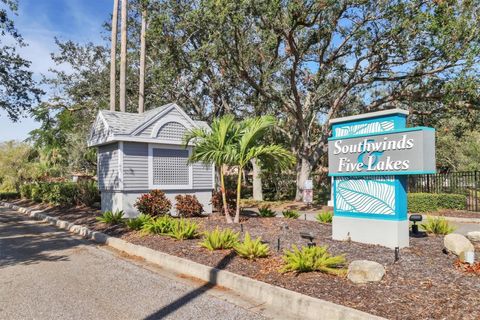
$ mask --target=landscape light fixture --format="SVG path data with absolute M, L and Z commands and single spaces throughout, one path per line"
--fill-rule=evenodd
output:
M 316 245 L 317 244 L 313 242 L 314 238 L 314 235 L 310 232 L 300 232 L 300 234 L 301 238 L 306 239 L 310 240 L 309 241 L 307 245 L 308 247 L 312 247 Z
M 411 229 L 410 236 L 418 238 L 425 237 L 427 233 L 419 231 L 418 227 L 417 222 L 421 222 L 423 218 L 422 215 L 414 214 L 413 214 L 409 217 L 409 221 L 413 222 Z

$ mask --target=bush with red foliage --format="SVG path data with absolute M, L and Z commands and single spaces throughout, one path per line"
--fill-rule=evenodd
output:
M 165 195 L 165 193 L 160 190 L 153 190 L 148 193 L 144 194 L 139 197 L 134 205 L 142 214 L 147 214 L 151 216 L 161 216 L 169 214 L 169 212 L 172 206 L 171 202 Z
M 175 198 L 176 202 L 175 207 L 177 212 L 179 216 L 184 217 L 189 217 L 200 216 L 203 211 L 203 207 L 201 203 L 200 203 L 195 195 L 177 195 Z
M 213 191 L 212 196 L 211 203 L 214 208 L 217 212 L 224 213 L 223 207 L 222 194 L 220 191 Z M 227 189 L 226 192 L 226 196 L 227 204 L 229 211 L 230 214 L 234 214 L 236 209 L 236 192 L 232 190 Z

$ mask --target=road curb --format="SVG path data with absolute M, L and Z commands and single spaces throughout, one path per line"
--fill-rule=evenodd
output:
M 138 256 L 167 270 L 203 280 L 212 284 L 224 287 L 256 301 L 260 305 L 268 305 L 276 309 L 283 314 L 289 315 L 293 318 L 317 320 L 341 320 L 345 319 L 354 320 L 372 320 L 385 318 L 376 316 L 354 309 L 285 289 L 227 271 L 214 268 L 182 258 L 174 256 L 145 247 L 133 244 L 119 238 L 109 236 L 101 232 L 93 231 L 85 227 L 78 225 L 49 216 L 42 211 L 22 207 L 5 202 L 0 202 L 2 206 L 21 212 L 34 219 L 47 222 L 60 228 L 92 240 L 98 243 L 104 244 L 133 256 Z

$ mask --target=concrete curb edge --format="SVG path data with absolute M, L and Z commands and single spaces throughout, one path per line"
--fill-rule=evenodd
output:
M 146 247 L 133 244 L 119 238 L 109 236 L 101 232 L 93 231 L 83 226 L 78 225 L 46 215 L 43 211 L 26 208 L 0 201 L 0 205 L 20 212 L 30 217 L 53 225 L 101 244 L 105 244 L 113 248 L 134 256 L 140 257 L 151 263 L 157 264 L 161 267 L 173 272 L 182 274 L 208 282 L 212 284 L 224 287 L 256 301 L 259 305 L 265 304 L 302 319 L 321 320 L 341 320 L 345 319 L 354 320 L 385 319 L 368 313 L 302 294 L 227 271 L 221 270 L 197 263 L 193 261 L 163 253 Z

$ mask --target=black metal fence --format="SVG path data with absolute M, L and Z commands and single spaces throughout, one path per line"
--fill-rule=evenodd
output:
M 442 193 L 447 193 L 464 194 L 467 199 L 467 210 L 472 211 L 480 211 L 480 171 L 473 171 L 469 172 L 460 172 L 444 173 L 420 175 L 415 175 L 409 176 L 408 187 L 408 192 Z

